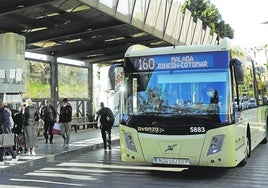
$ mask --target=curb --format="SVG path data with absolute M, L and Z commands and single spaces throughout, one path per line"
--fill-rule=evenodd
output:
M 65 157 L 69 157 L 75 154 L 79 154 L 85 151 L 92 151 L 103 148 L 103 143 L 97 143 L 95 144 L 94 144 L 77 148 L 74 148 L 63 151 L 59 153 L 47 155 L 44 156 L 36 159 L 30 160 L 5 167 L 6 168 L 0 168 L 0 173 L 12 172 L 23 169 L 24 168 L 35 166 L 43 163 L 52 162 L 58 159 Z M 119 138 L 112 140 L 112 144 L 118 144 L 119 142 Z

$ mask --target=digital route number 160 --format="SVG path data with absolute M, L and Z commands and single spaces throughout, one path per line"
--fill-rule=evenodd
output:
M 140 58 L 138 62 L 138 65 L 137 66 L 138 70 L 143 71 L 153 70 L 155 67 L 155 60 L 152 58 Z

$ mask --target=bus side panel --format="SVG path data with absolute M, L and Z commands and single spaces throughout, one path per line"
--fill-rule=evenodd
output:
M 265 115 L 266 107 L 258 107 L 260 108 L 255 108 L 247 110 L 242 113 L 242 117 L 246 118 L 246 122 L 248 123 L 250 127 L 251 139 L 251 148 L 252 150 L 257 147 L 260 143 L 266 136 L 266 119 Z

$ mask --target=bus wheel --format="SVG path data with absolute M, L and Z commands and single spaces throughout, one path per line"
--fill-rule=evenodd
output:
M 267 142 L 267 138 L 264 138 L 261 142 L 261 144 L 267 144 L 268 140 Z
M 246 142 L 246 146 L 245 157 L 238 165 L 238 167 L 244 167 L 247 163 L 247 158 L 249 158 L 251 153 L 251 151 L 250 153 L 251 149 L 249 137 L 247 137 Z
M 247 144 L 246 149 L 247 157 L 250 158 L 251 154 L 251 144 L 249 138 L 250 137 L 247 137 L 246 144 Z
M 247 163 L 247 157 L 245 157 L 238 165 L 238 167 L 244 167 Z
M 265 137 L 261 142 L 261 144 L 267 144 L 268 140 L 267 142 L 267 130 L 268 132 L 267 127 L 267 122 L 266 124 L 266 128 L 265 132 L 266 136 Z

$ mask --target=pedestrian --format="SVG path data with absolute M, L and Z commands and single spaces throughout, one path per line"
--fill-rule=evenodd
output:
M 53 144 L 53 132 L 52 134 L 53 127 L 56 121 L 57 114 L 55 109 L 51 104 L 50 100 L 48 99 L 45 100 L 45 104 L 41 109 L 40 117 L 44 122 L 44 134 L 43 132 L 45 139 L 45 143 L 48 143 L 48 137 L 49 139 L 49 143 L 52 144 Z
M 2 134 L 6 133 L 11 132 L 10 121 L 10 115 L 7 110 L 3 109 L 6 108 L 7 108 L 1 100 L 0 103 L 0 116 L 1 134 Z M 4 152 L 7 151 L 12 157 L 10 163 L 13 163 L 17 161 L 18 159 L 18 155 L 17 157 L 12 147 L 0 147 L 0 165 L 4 165 L 5 164 L 3 160 Z
M 14 126 L 13 115 L 13 114 L 10 108 L 4 103 L 3 102 L 4 108 L 4 110 L 8 112 L 9 116 L 8 115 L 10 124 L 10 129 L 12 130 Z
M 32 100 L 30 98 L 26 100 L 26 106 L 24 114 L 24 124 L 23 129 L 27 151 L 27 155 L 36 155 L 35 149 L 37 144 L 37 130 L 39 118 L 38 110 L 37 109 L 33 104 Z
M 14 126 L 13 131 L 15 135 L 16 139 L 14 140 L 16 141 L 15 144 L 15 148 L 17 152 L 17 153 L 21 153 L 23 149 L 22 146 L 23 148 L 24 143 L 18 143 L 20 142 L 24 142 L 24 137 L 22 128 L 23 128 L 24 123 L 23 120 L 24 122 L 24 117 L 25 105 L 20 105 L 19 109 L 17 110 L 19 111 L 14 114 Z M 20 138 L 22 139 L 19 139 Z
M 108 147 L 110 151 L 111 149 L 111 130 L 114 123 L 114 117 L 113 113 L 111 109 L 107 107 L 105 107 L 103 102 L 101 102 L 100 105 L 100 109 L 96 112 L 95 119 L 98 123 L 101 130 L 102 139 L 103 139 L 104 148 L 106 151 L 107 147 L 107 143 L 108 143 Z M 107 137 L 108 134 L 108 139 Z
M 61 134 L 64 140 L 63 148 L 67 148 L 69 147 L 70 137 L 71 126 L 72 116 L 72 108 L 67 98 L 64 98 L 63 100 L 63 104 L 61 108 L 60 107 L 59 122 L 61 125 Z
M 14 126 L 13 130 L 15 134 L 20 134 L 22 133 L 22 129 L 23 125 L 24 115 L 25 105 L 20 105 L 19 109 L 18 110 L 14 115 Z

